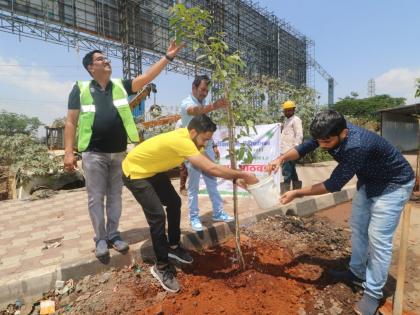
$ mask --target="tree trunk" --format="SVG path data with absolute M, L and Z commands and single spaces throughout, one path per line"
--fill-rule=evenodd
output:
M 239 220 L 238 205 L 237 186 L 234 180 L 233 185 L 233 203 L 235 223 L 235 236 L 236 250 L 240 266 L 242 270 L 245 270 L 245 263 L 241 249 L 240 237 Z M 232 169 L 236 169 L 235 140 L 235 123 L 233 113 L 232 105 L 230 103 L 227 108 L 228 126 L 229 150 L 229 154 L 231 166 Z M 227 88 L 225 87 L 224 95 L 227 100 L 229 100 L 229 94 Z

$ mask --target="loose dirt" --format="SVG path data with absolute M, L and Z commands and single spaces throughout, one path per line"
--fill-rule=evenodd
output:
M 343 269 L 347 266 L 350 253 L 349 230 L 342 226 L 334 226 L 329 218 L 323 217 L 301 218 L 275 215 L 242 230 L 241 239 L 247 269 L 241 271 L 238 264 L 233 239 L 213 248 L 193 252 L 194 262 L 191 266 L 177 266 L 177 276 L 183 289 L 177 294 L 166 293 L 149 273 L 150 265 L 137 264 L 118 270 L 114 269 L 95 276 L 87 276 L 76 284 L 68 283 L 70 290 L 62 295 L 52 291 L 44 296 L 55 300 L 58 309 L 56 314 L 136 314 L 140 315 L 186 314 L 253 314 L 257 315 L 286 314 L 310 315 L 329 314 L 353 314 L 352 307 L 362 294 L 356 289 L 336 282 L 327 275 L 328 268 Z M 37 314 L 39 306 L 34 305 L 33 314 Z

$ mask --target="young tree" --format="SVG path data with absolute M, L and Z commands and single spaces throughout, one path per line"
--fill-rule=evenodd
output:
M 271 123 L 279 121 L 281 111 L 279 107 L 281 101 L 290 98 L 302 105 L 298 110 L 304 121 L 309 125 L 314 113 L 315 91 L 304 87 L 298 88 L 279 79 L 266 77 L 244 78 L 241 74 L 246 65 L 242 60 L 239 51 L 231 51 L 224 40 L 225 34 L 220 32 L 211 34 L 212 18 L 208 12 L 198 7 L 187 8 L 182 4 L 176 4 L 171 11 L 170 25 L 173 35 L 178 42 L 184 41 L 190 43 L 193 51 L 196 55 L 196 62 L 203 67 L 212 71 L 212 80 L 216 85 L 212 90 L 220 97 L 224 97 L 230 101 L 226 113 L 218 112 L 213 112 L 212 117 L 220 124 L 227 125 L 229 140 L 229 156 L 232 169 L 237 167 L 237 159 L 249 164 L 252 160 L 252 153 L 250 147 L 242 145 L 235 151 L 235 145 L 240 137 L 249 135 L 251 129 L 255 129 L 255 123 Z M 240 246 L 239 222 L 237 204 L 237 186 L 233 184 L 233 198 L 235 222 L 235 233 L 236 247 L 240 264 L 242 269 L 246 268 Z M 244 129 L 237 136 L 235 133 L 236 121 Z M 268 95 L 268 101 L 266 106 L 262 106 L 265 100 Z
M 184 41 L 190 42 L 193 50 L 198 56 L 196 60 L 212 70 L 212 79 L 219 87 L 222 92 L 224 97 L 230 101 L 230 105 L 227 108 L 227 121 L 229 141 L 229 154 L 232 170 L 237 168 L 235 148 L 236 141 L 235 128 L 235 120 L 233 107 L 236 101 L 240 96 L 240 71 L 245 65 L 240 56 L 238 51 L 231 53 L 229 51 L 229 47 L 223 39 L 224 33 L 217 33 L 209 36 L 208 32 L 212 22 L 212 18 L 208 11 L 200 9 L 199 7 L 186 8 L 183 4 L 176 4 L 171 11 L 170 26 L 174 33 L 173 35 L 178 43 Z M 235 231 L 236 249 L 241 267 L 244 269 L 245 265 L 240 245 L 239 222 L 238 218 L 237 197 L 237 188 L 234 182 L 233 195 L 235 223 Z

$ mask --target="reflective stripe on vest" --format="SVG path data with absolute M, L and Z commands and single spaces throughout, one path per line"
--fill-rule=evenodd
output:
M 92 134 L 92 128 L 94 120 L 96 108 L 90 90 L 91 81 L 77 81 L 80 91 L 80 97 L 81 109 L 78 124 L 78 151 L 81 152 L 85 151 L 89 145 Z M 139 142 L 138 132 L 131 112 L 127 98 L 127 94 L 123 85 L 121 79 L 112 79 L 112 91 L 113 103 L 117 110 L 122 121 L 130 142 Z
M 127 100 L 125 99 L 118 99 L 113 101 L 115 107 L 118 107 L 123 106 L 128 104 Z
M 81 105 L 81 111 L 84 112 L 96 112 L 96 108 L 95 105 L 91 104 L 93 105 Z

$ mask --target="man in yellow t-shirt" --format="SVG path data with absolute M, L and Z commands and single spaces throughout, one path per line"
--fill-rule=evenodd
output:
M 181 200 L 165 172 L 181 164 L 184 160 L 188 160 L 192 165 L 213 176 L 228 179 L 239 179 L 238 184 L 242 185 L 253 184 L 259 181 L 253 173 L 238 171 L 214 163 L 204 155 L 199 152 L 213 136 L 216 126 L 206 115 L 194 116 L 187 128 L 182 128 L 153 137 L 140 144 L 128 154 L 122 163 L 123 177 L 124 183 L 142 207 L 150 228 L 153 247 L 157 262 L 151 269 L 151 273 L 160 283 L 165 290 L 176 293 L 180 288 L 174 274 L 174 268 L 170 266 L 168 258 L 172 258 L 184 263 L 192 264 L 193 258 L 179 245 L 180 239 Z M 165 213 L 162 206 L 166 206 L 168 226 L 168 238 L 165 232 Z

